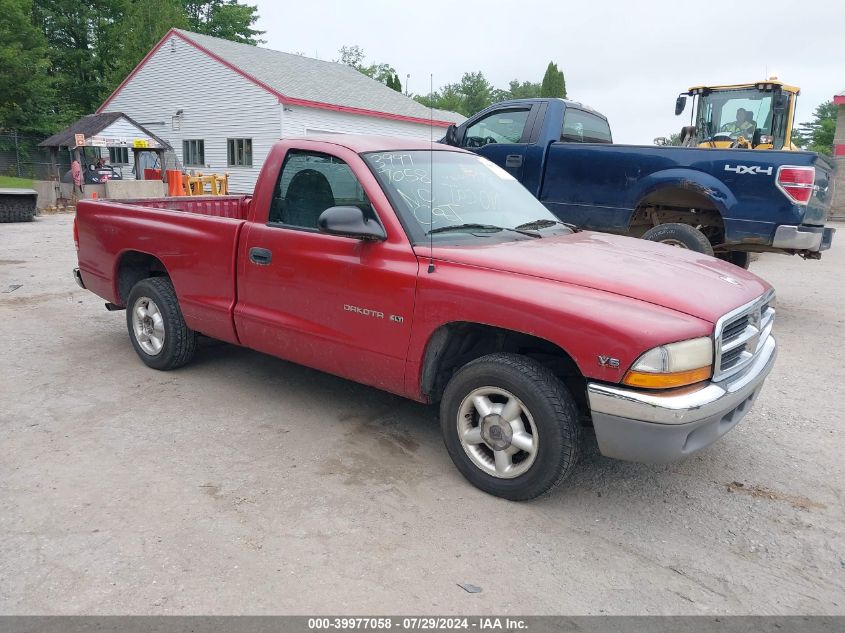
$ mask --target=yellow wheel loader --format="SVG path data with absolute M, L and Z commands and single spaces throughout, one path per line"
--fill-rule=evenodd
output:
M 679 95 L 676 101 L 675 114 L 679 115 L 684 111 L 688 98 L 692 99 L 691 124 L 681 129 L 681 143 L 686 146 L 706 148 L 732 148 L 755 149 L 799 150 L 792 142 L 792 134 L 796 104 L 800 89 L 780 81 L 774 76 L 766 80 L 747 84 L 704 86 L 696 86 Z

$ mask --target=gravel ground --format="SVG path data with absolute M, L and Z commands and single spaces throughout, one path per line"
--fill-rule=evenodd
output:
M 69 272 L 75 263 L 70 216 L 47 216 L 30 223 L 0 225 L 0 443 L 0 612 L 7 614 L 306 614 L 310 613 L 691 614 L 845 614 L 845 516 L 842 447 L 845 369 L 843 336 L 845 245 L 840 244 L 817 262 L 767 254 L 751 268 L 777 286 L 779 301 L 775 332 L 781 346 L 779 360 L 751 415 L 714 447 L 685 462 L 667 467 L 623 463 L 600 457 L 590 437 L 577 475 L 551 496 L 520 505 L 487 496 L 463 481 L 442 446 L 434 409 L 250 351 L 205 341 L 195 364 L 168 374 L 144 368 L 127 339 L 124 313 L 106 313 L 100 299 L 75 287 Z M 457 583 L 477 584 L 483 592 L 468 594 Z

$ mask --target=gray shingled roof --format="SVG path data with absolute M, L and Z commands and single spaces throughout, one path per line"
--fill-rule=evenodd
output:
M 158 142 L 164 149 L 171 149 L 170 144 L 153 133 L 130 117 L 121 112 L 107 112 L 87 115 L 82 117 L 68 127 L 39 143 L 39 147 L 58 147 L 62 146 L 75 147 L 75 134 L 82 134 L 87 137 L 96 136 L 114 122 L 121 118 L 125 119 L 142 133 Z
M 346 65 L 249 45 L 177 29 L 179 34 L 211 52 L 235 67 L 285 96 L 292 98 L 363 109 L 390 114 L 428 119 L 431 112 L 427 107 Z M 459 114 L 435 109 L 432 117 L 439 121 L 461 122 L 466 118 Z

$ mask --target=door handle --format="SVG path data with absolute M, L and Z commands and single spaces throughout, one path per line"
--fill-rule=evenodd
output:
M 271 263 L 272 259 L 272 252 L 268 249 L 256 247 L 249 248 L 249 257 L 251 262 L 260 265 L 267 265 Z
M 512 154 L 506 156 L 506 162 L 505 160 L 506 167 L 514 168 L 522 166 L 523 162 L 523 156 L 518 154 Z

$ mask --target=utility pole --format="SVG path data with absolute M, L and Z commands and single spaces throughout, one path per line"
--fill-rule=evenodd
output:
M 406 74 L 405 92 L 405 96 L 408 96 L 409 94 L 408 86 L 410 78 L 410 74 Z

